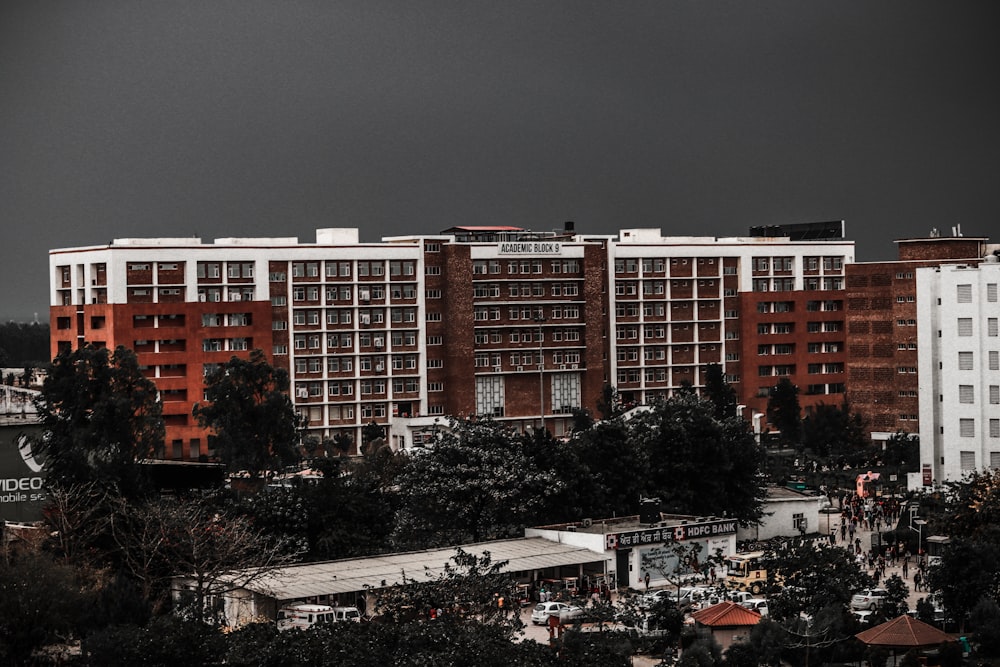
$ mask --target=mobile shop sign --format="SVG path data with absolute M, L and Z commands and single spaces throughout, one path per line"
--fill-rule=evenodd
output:
M 606 549 L 615 550 L 660 543 L 670 541 L 683 541 L 691 539 L 706 538 L 735 534 L 737 530 L 737 520 L 719 520 L 710 522 L 682 524 L 673 527 L 635 530 L 622 533 L 606 534 Z
M 4 432 L 0 441 L 0 519 L 21 522 L 40 520 L 42 506 L 47 497 L 44 488 L 44 477 L 41 464 L 36 460 L 31 448 L 30 440 L 22 434 L 12 438 Z
M 537 254 L 561 254 L 561 243 L 557 242 L 502 242 L 498 244 L 498 250 L 499 254 L 522 254 L 526 255 Z

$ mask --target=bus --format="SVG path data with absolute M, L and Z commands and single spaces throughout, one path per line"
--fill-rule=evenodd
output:
M 755 595 L 763 594 L 767 581 L 767 571 L 760 565 L 765 552 L 761 551 L 739 553 L 726 558 L 726 581 L 728 587 L 740 590 L 749 591 Z

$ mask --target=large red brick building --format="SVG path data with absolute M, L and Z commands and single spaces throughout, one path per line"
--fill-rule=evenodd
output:
M 456 227 L 435 235 L 387 238 L 377 243 L 359 243 L 357 229 L 320 229 L 313 244 L 293 238 L 227 238 L 208 243 L 192 238 L 120 239 L 106 245 L 50 251 L 52 353 L 89 343 L 134 348 L 145 373 L 160 387 L 167 427 L 166 456 L 181 459 L 211 454 L 211 441 L 192 419 L 191 406 L 202 398 L 204 375 L 215 366 L 258 347 L 292 376 L 292 400 L 306 419 L 308 434 L 320 440 L 346 434 L 358 442 L 365 424 L 384 424 L 396 448 L 417 445 L 449 416 L 491 416 L 522 430 L 543 423 L 558 436 L 568 431 L 577 407 L 594 412 L 606 384 L 616 387 L 622 402 L 641 405 L 688 385 L 703 386 L 707 364 L 720 363 L 739 394 L 745 418 L 765 412 L 768 388 L 785 376 L 803 388 L 802 404 L 841 403 L 845 388 L 845 275 L 854 259 L 854 243 L 843 239 L 843 224 L 756 229 L 747 237 L 663 237 L 657 229 L 622 230 L 616 237 L 578 234 L 568 222 L 564 229 L 540 233 L 513 227 Z

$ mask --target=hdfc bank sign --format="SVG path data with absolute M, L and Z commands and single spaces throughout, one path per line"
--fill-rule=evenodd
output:
M 737 530 L 737 520 L 719 520 L 706 522 L 682 524 L 670 527 L 637 530 L 620 533 L 606 534 L 605 539 L 605 547 L 609 550 L 625 549 L 637 546 L 656 544 L 672 541 L 678 542 L 691 539 L 706 538 L 735 534 Z

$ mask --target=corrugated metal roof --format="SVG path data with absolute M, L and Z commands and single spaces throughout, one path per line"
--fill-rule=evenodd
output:
M 403 582 L 404 577 L 419 580 L 436 580 L 455 554 L 455 547 L 381 555 L 362 558 L 296 565 L 278 570 L 256 581 L 248 588 L 253 591 L 283 601 L 322 595 L 336 595 L 389 586 Z M 506 540 L 460 546 L 464 551 L 480 556 L 488 550 L 493 562 L 508 561 L 505 571 L 516 572 L 605 560 L 603 555 L 582 547 L 566 545 L 535 537 Z

